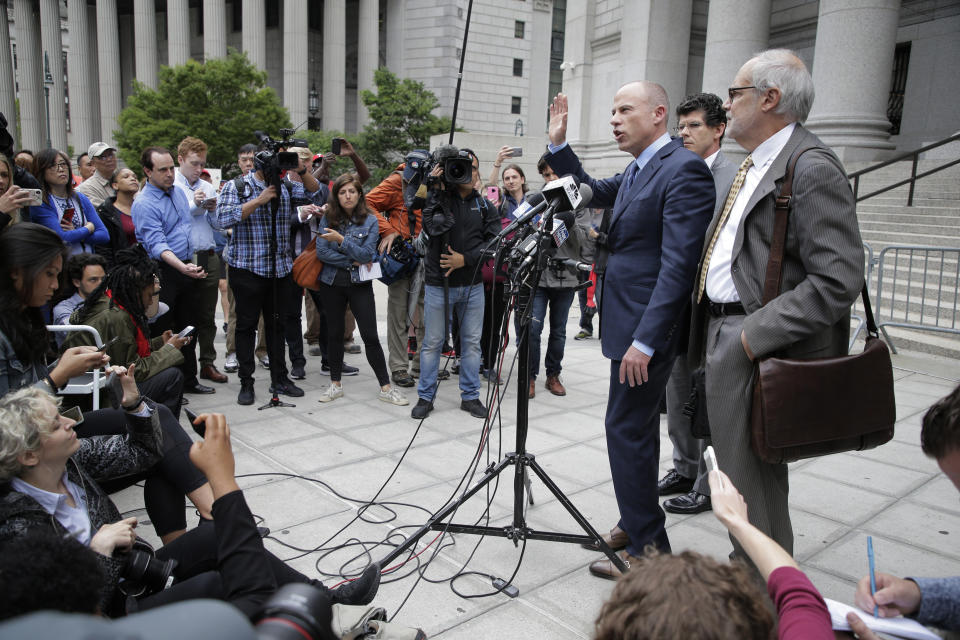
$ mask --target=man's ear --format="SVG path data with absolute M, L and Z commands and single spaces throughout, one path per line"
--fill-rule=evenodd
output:
M 779 104 L 782 98 L 782 95 L 780 89 L 775 87 L 770 87 L 762 92 L 760 99 L 760 106 L 762 111 L 766 112 L 773 111 Z

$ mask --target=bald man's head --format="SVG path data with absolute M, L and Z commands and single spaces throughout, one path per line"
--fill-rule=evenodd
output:
M 614 136 L 620 149 L 637 156 L 647 147 L 666 132 L 669 109 L 669 102 L 666 92 L 661 85 L 651 82 L 641 81 L 624 84 L 615 95 L 611 121 Z

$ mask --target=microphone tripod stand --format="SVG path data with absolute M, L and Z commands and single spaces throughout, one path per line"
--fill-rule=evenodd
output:
M 618 569 L 624 572 L 628 569 L 625 563 L 608 545 L 535 459 L 535 455 L 527 451 L 530 364 L 529 353 L 529 314 L 527 310 L 545 265 L 546 253 L 541 251 L 529 274 L 529 282 L 525 284 L 522 272 L 515 275 L 513 292 L 517 300 L 517 311 L 521 320 L 519 341 L 517 419 L 515 450 L 506 454 L 503 459 L 487 468 L 482 478 L 472 487 L 437 513 L 380 561 L 380 566 L 388 566 L 427 533 L 432 530 L 446 532 L 505 537 L 518 546 L 520 540 L 542 540 L 575 544 L 596 544 Z M 509 467 L 513 467 L 514 508 L 512 524 L 500 527 L 444 522 L 462 505 L 496 479 Z M 534 530 L 526 524 L 524 511 L 524 500 L 529 489 L 527 473 L 528 468 L 534 472 L 585 532 L 581 534 Z M 493 269 L 495 274 L 500 264 L 499 256 Z
M 271 286 L 273 327 L 272 328 L 274 352 L 269 354 L 271 341 L 268 341 L 268 356 L 270 361 L 271 391 L 271 398 L 267 403 L 259 407 L 258 410 L 282 407 L 295 407 L 296 404 L 280 401 L 278 391 L 280 378 L 278 373 L 281 363 L 277 357 L 278 353 L 281 358 L 285 358 L 285 347 L 279 307 L 277 265 L 278 242 L 277 237 L 277 216 L 282 196 L 282 183 L 278 166 L 269 168 L 268 183 L 276 189 L 276 197 L 270 202 L 271 220 L 271 232 L 269 245 L 271 269 Z

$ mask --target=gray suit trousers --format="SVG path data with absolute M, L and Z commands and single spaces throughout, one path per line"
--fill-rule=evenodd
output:
M 666 390 L 666 398 L 668 429 L 668 434 L 673 446 L 673 457 L 674 469 L 682 476 L 689 479 L 695 479 L 694 490 L 702 495 L 710 495 L 706 466 L 702 456 L 703 451 L 709 442 L 702 439 L 694 438 L 690 431 L 690 419 L 683 414 L 684 405 L 688 401 L 691 389 L 691 373 L 685 355 L 676 359 Z
M 706 340 L 706 383 L 708 414 L 713 445 L 718 459 L 718 465 L 731 479 L 746 501 L 750 522 L 793 555 L 793 533 L 788 507 L 788 477 L 786 464 L 771 464 L 761 461 L 754 453 L 751 446 L 750 420 L 754 366 L 745 353 L 740 337 L 745 316 L 711 317 L 708 322 Z M 748 559 L 741 546 L 731 537 L 736 555 Z

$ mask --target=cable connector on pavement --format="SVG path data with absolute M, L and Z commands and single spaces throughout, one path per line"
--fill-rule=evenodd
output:
M 506 595 L 512 598 L 518 597 L 519 593 L 519 589 L 515 586 L 511 584 L 507 584 L 503 579 L 494 577 L 492 580 L 492 584 L 494 588 L 499 590 Z

